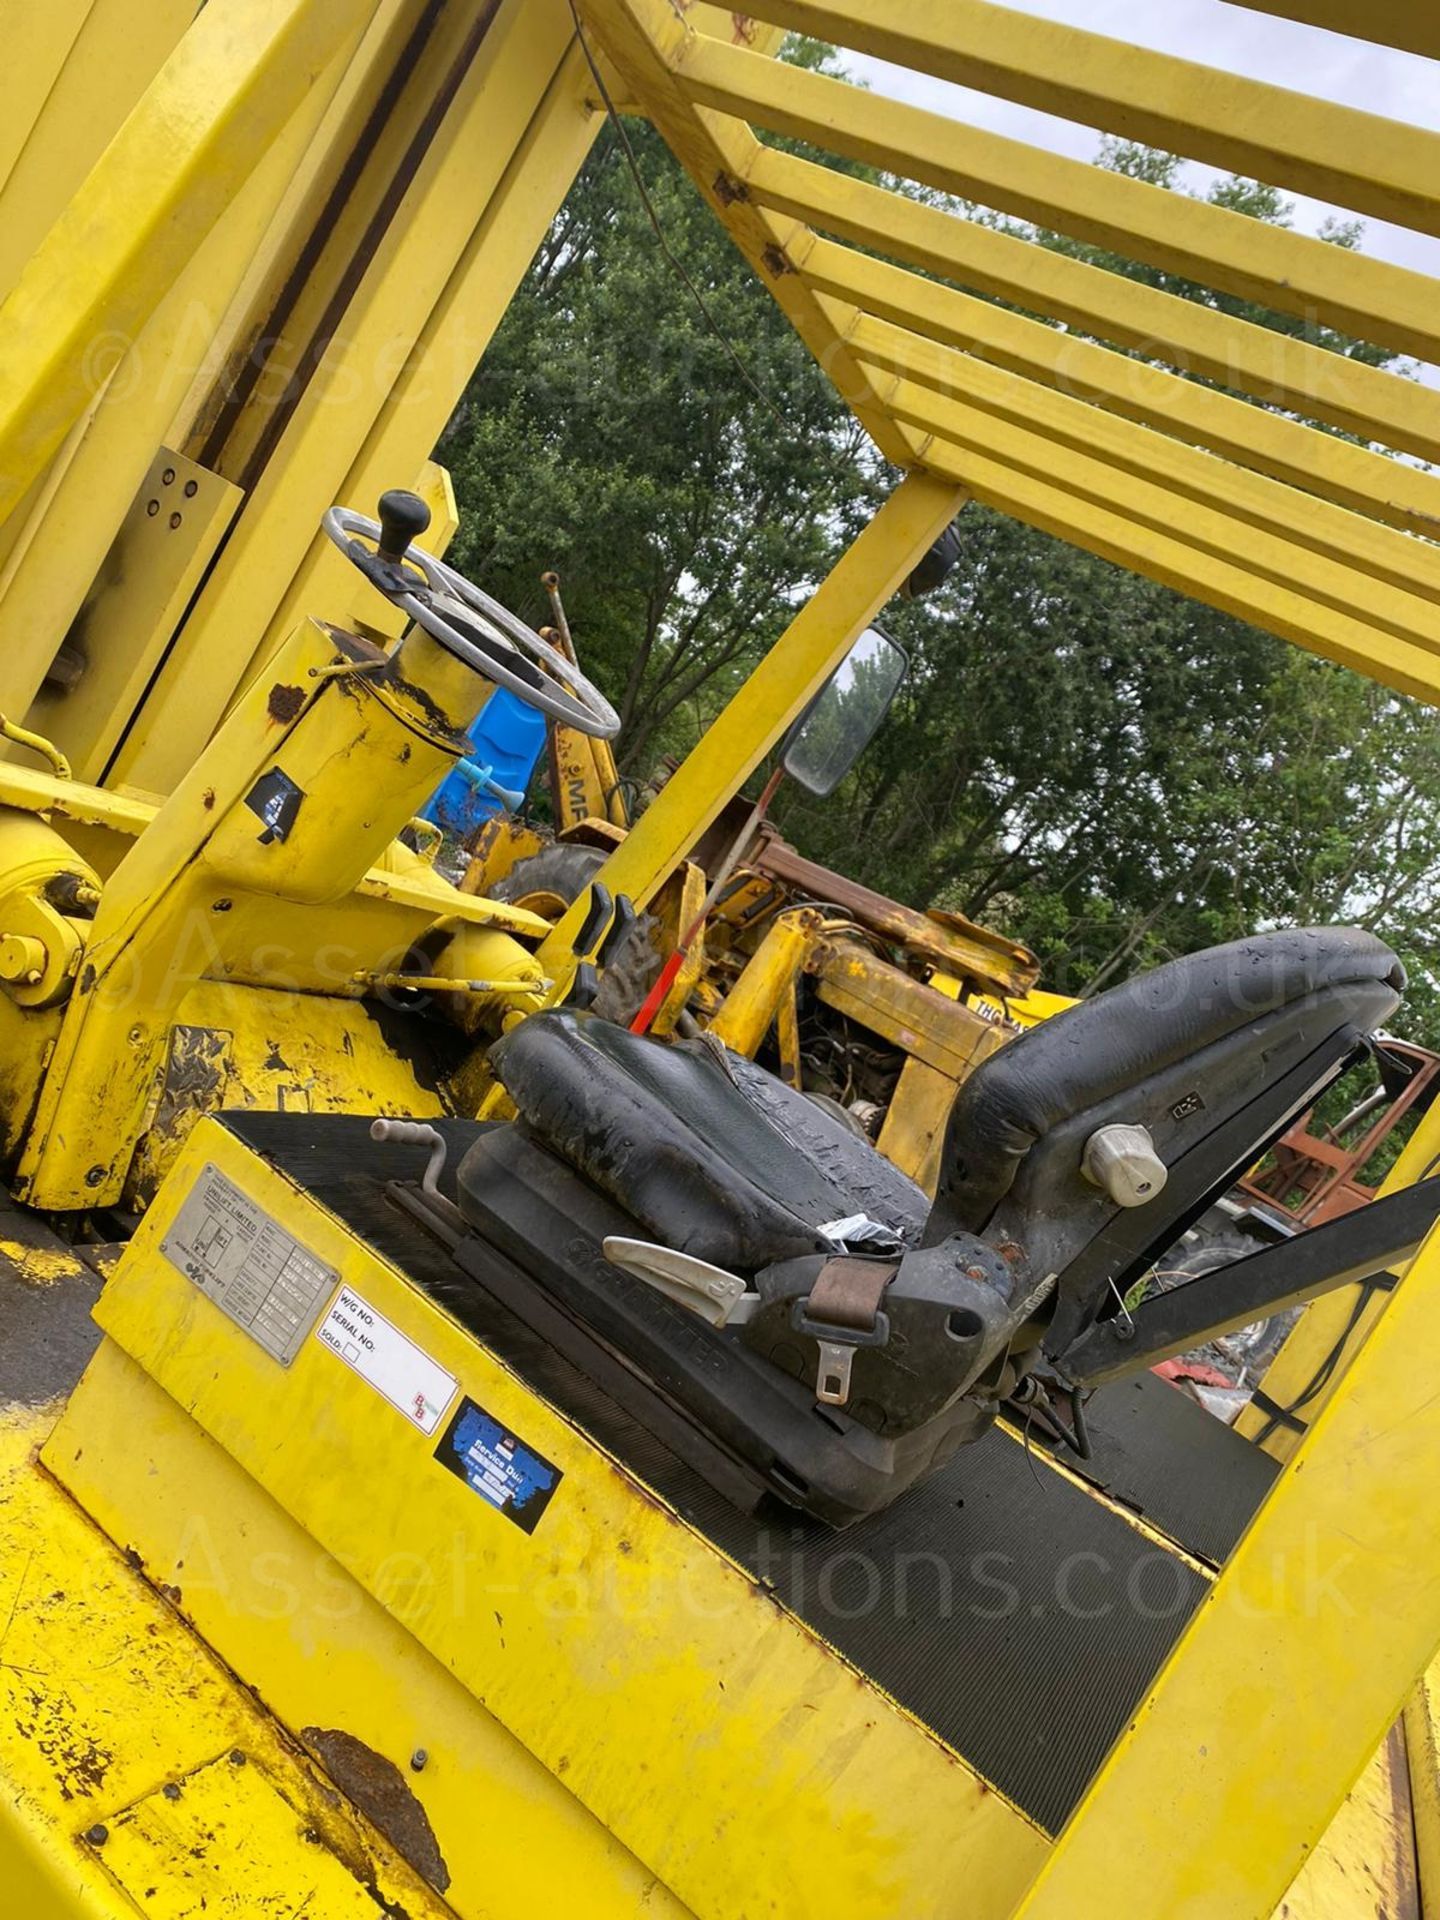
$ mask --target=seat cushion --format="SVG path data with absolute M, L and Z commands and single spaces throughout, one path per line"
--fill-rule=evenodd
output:
M 821 1226 L 849 1214 L 864 1213 L 915 1242 L 929 1208 L 924 1194 L 869 1144 L 764 1070 L 731 1054 L 722 1062 L 702 1043 L 670 1045 L 636 1035 L 591 1013 L 558 1008 L 525 1019 L 491 1049 L 490 1060 L 530 1132 L 633 1216 L 659 1242 L 735 1272 L 751 1274 L 776 1261 L 829 1250 Z M 460 1203 L 465 1206 L 464 1164 L 459 1171 Z
M 1042 1139 L 1063 1122 L 1147 1081 L 1225 1039 L 1243 1046 L 1246 1030 L 1254 1031 L 1256 1081 L 1268 1076 L 1264 1055 L 1267 1018 L 1325 993 L 1365 1007 L 1367 1032 L 1392 1014 L 1406 980 L 1400 961 L 1384 943 L 1364 930 L 1321 927 L 1260 935 L 1182 958 L 1133 979 L 1036 1027 L 982 1064 L 961 1089 L 949 1118 L 931 1236 L 964 1228 L 979 1233 L 1016 1179 L 1021 1164 Z

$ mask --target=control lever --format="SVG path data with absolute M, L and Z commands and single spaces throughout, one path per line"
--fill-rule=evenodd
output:
M 407 549 L 427 531 L 431 522 L 430 508 L 418 494 L 405 489 L 391 489 L 382 494 L 378 504 L 379 539 L 377 545 L 377 558 L 397 569 L 402 565 Z
M 573 948 L 578 961 L 570 988 L 561 1004 L 583 1010 L 593 1006 L 599 992 L 599 973 L 619 942 L 635 923 L 636 913 L 632 900 L 623 894 L 613 900 L 607 888 L 597 880 L 592 886 L 590 903 Z
M 574 944 L 574 953 L 581 959 L 593 958 L 613 911 L 612 897 L 605 886 L 597 880 L 591 888 L 590 903 Z
M 758 1295 L 749 1293 L 742 1278 L 697 1258 L 657 1244 L 611 1235 L 601 1245 L 608 1262 L 639 1278 L 671 1300 L 693 1312 L 716 1328 L 746 1321 L 759 1303 Z
M 427 1124 L 388 1118 L 376 1118 L 371 1124 L 370 1137 L 378 1143 L 395 1143 L 407 1145 L 423 1145 L 429 1149 L 429 1155 L 421 1183 L 423 1191 L 432 1196 L 439 1196 L 438 1180 L 447 1159 L 447 1143 L 437 1129 Z
M 587 1010 L 592 1007 L 599 993 L 599 975 L 594 965 L 587 961 L 581 961 L 577 965 L 568 991 L 560 1003 L 577 1010 Z
M 635 924 L 637 916 L 633 901 L 626 895 L 622 894 L 616 897 L 613 918 L 596 952 L 596 961 L 602 968 L 608 964 L 615 950 Z

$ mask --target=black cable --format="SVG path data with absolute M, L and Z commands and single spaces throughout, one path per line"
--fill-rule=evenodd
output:
M 1370 1276 L 1358 1284 L 1358 1294 L 1348 1321 L 1336 1342 L 1303 1392 L 1287 1407 L 1276 1407 L 1253 1442 L 1261 1446 L 1282 1424 L 1305 1430 L 1305 1424 L 1295 1417 L 1329 1385 L 1347 1345 L 1354 1334 L 1366 1309 L 1377 1292 L 1390 1291 L 1396 1283 L 1396 1277 L 1388 1272 Z M 1431 1178 L 1440 1167 L 1440 1154 L 1436 1154 L 1411 1185 L 1418 1185 Z
M 1011 1406 L 1027 1408 L 1024 1434 L 1027 1446 L 1032 1426 L 1038 1415 L 1047 1440 L 1062 1445 L 1082 1460 L 1089 1460 L 1094 1456 L 1083 1407 L 1084 1389 L 1077 1386 L 1068 1389 L 1073 1425 L 1067 1425 L 1048 1396 L 1042 1398 L 1047 1382 L 1043 1382 L 1037 1374 L 1029 1378 L 1034 1383 L 1026 1399 L 1012 1398 Z
M 1253 1444 L 1262 1445 L 1282 1425 L 1290 1425 L 1304 1432 L 1306 1423 L 1298 1421 L 1297 1415 L 1329 1385 L 1341 1358 L 1365 1311 L 1376 1293 L 1387 1289 L 1379 1276 L 1372 1276 L 1358 1284 L 1358 1294 L 1346 1325 L 1309 1384 L 1293 1402 L 1269 1415 Z
M 1022 1447 L 1030 1474 L 1037 1488 L 1041 1488 L 1041 1481 L 1035 1466 L 1030 1443 L 1031 1429 L 1037 1408 L 1036 1403 L 1032 1401 L 1029 1406 L 1022 1436 Z
M 788 431 L 790 424 L 782 410 L 757 382 L 735 346 L 716 320 L 698 285 L 671 247 L 644 181 L 633 145 L 590 46 L 582 24 L 576 0 L 568 0 L 578 42 L 620 143 L 645 212 L 667 261 L 689 292 L 708 327 L 724 348 L 752 392 Z

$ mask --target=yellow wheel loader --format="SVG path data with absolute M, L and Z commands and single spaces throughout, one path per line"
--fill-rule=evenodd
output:
M 659 1033 L 705 1029 L 749 1059 L 766 1047 L 782 1079 L 838 1112 L 901 1168 L 933 1192 L 943 1126 L 959 1085 L 1011 1032 L 1071 1002 L 1036 992 L 1039 964 L 1027 949 L 954 913 L 912 910 L 798 854 L 765 817 L 765 807 L 735 798 L 654 898 L 646 915 L 612 935 L 593 1005 L 613 1020 Z M 555 920 L 587 892 L 631 824 L 609 743 L 556 723 L 549 728 L 549 794 L 555 826 L 541 830 L 513 812 L 495 811 L 474 833 L 462 887 Z M 823 799 L 835 790 L 878 726 L 906 670 L 904 654 L 883 633 L 871 628 L 789 737 L 778 770 Z M 554 573 L 544 575 L 558 624 L 545 632 L 577 658 Z M 876 689 L 870 706 L 838 689 L 858 674 Z

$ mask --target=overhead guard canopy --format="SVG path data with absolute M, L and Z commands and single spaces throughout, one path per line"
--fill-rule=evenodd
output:
M 625 99 L 650 117 L 887 460 L 961 484 L 975 498 L 1407 693 L 1440 703 L 1440 478 L 1390 454 L 1440 461 L 1440 390 L 1061 254 L 761 142 L 760 132 L 784 136 L 1118 253 L 1206 287 L 1428 362 L 1440 363 L 1440 299 L 1430 276 L 1001 136 L 754 51 L 739 20 L 733 42 L 698 30 L 670 0 L 577 0 L 589 40 L 623 75 Z M 1327 201 L 1346 211 L 1440 235 L 1440 135 L 976 0 L 760 0 L 759 20 Z M 1390 9 L 1337 0 L 1277 0 L 1271 10 L 1408 44 L 1384 30 Z

